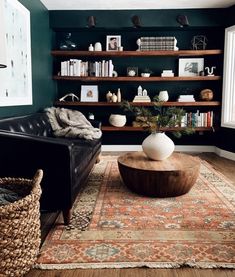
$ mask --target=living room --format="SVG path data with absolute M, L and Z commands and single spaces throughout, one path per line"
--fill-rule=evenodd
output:
M 235 178 L 234 167 L 235 163 L 234 76 L 235 64 L 234 60 L 235 4 L 234 0 L 220 1 L 106 1 L 6 0 L 1 3 L 1 8 L 0 47 L 0 144 L 1 150 L 0 177 L 32 178 L 37 169 L 43 169 L 41 205 L 41 243 L 44 243 L 34 269 L 30 270 L 27 276 L 160 276 L 232 276 L 234 272 L 234 210 L 233 204 Z M 164 159 L 151 157 L 153 149 L 148 152 L 152 160 L 142 164 L 142 144 L 149 135 L 147 128 L 152 134 L 161 129 L 172 142 L 172 152 Z M 61 129 L 52 135 L 53 128 L 59 125 L 57 114 L 60 113 L 60 120 L 78 118 L 85 126 L 83 132 L 70 128 L 72 140 Z M 164 113 L 169 111 L 185 113 L 184 125 L 172 121 L 172 114 L 166 124 L 152 113 L 148 119 L 154 119 L 154 126 L 144 120 L 147 112 L 160 111 Z M 17 42 L 17 34 L 23 31 L 26 51 L 14 53 L 18 47 L 4 47 L 5 40 Z M 12 4 L 17 15 L 10 24 L 4 15 L 3 2 Z M 2 36 L 6 28 L 14 29 L 16 25 L 19 30 L 12 36 Z M 159 177 L 153 160 L 162 160 L 161 174 L 167 172 Z M 152 182 L 162 182 L 165 188 L 153 188 Z M 160 100 L 161 106 L 153 104 L 156 94 Z M 17 70 L 17 54 L 23 65 Z M 188 68 L 189 64 L 197 67 L 196 72 Z M 129 111 L 123 106 L 126 99 Z M 187 128 L 190 134 L 182 134 Z M 94 128 L 88 133 L 86 127 Z M 79 245 L 79 237 L 84 238 Z M 79 74 L 76 66 L 79 62 Z

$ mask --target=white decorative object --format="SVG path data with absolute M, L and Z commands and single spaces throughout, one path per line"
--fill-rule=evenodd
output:
M 117 102 L 117 98 L 118 99 L 116 94 L 114 93 L 113 92 L 112 96 L 111 100 L 112 98 L 112 102 Z
M 102 51 L 102 46 L 100 42 L 96 42 L 94 48 L 95 51 Z
M 113 70 L 112 75 L 112 77 L 118 77 L 118 75 L 117 71 Z
M 66 98 L 71 97 L 72 101 L 72 102 L 77 101 L 79 101 L 79 99 L 76 95 L 72 93 L 69 93 L 65 95 L 58 100 L 61 101 L 66 101 Z
M 150 77 L 150 73 L 141 73 L 141 77 Z
M 138 47 L 139 48 L 135 51 L 140 51 L 141 41 L 140 37 L 139 39 L 137 39 L 136 43 Z
M 112 126 L 119 127 L 123 127 L 126 123 L 126 117 L 125 115 L 115 114 L 111 114 L 109 118 L 109 122 Z
M 117 102 L 121 102 L 121 92 L 120 88 L 118 88 L 117 95 Z
M 106 98 L 107 102 L 112 102 L 112 94 L 109 90 L 107 94 L 106 93 Z
M 138 96 L 142 96 L 142 94 L 143 90 L 141 86 L 138 86 L 137 90 L 137 94 Z
M 155 132 L 157 133 L 152 133 L 143 141 L 142 146 L 144 152 L 150 159 L 155 160 L 163 160 L 169 157 L 173 152 L 175 148 L 174 142 L 163 132 Z
M 144 95 L 142 96 L 147 96 L 148 94 L 147 90 L 145 88 L 142 93 Z
M 207 70 L 207 76 L 214 76 L 214 69 L 216 69 L 216 67 L 214 66 L 210 67 L 212 68 L 206 67 L 205 68 L 206 72 Z
M 160 102 L 161 101 L 165 102 L 169 100 L 169 96 L 167 91 L 161 91 L 160 90 L 158 98 Z
M 94 51 L 94 48 L 92 44 L 90 44 L 88 50 L 90 51 Z M 97 50 L 96 49 L 96 51 L 97 51 Z

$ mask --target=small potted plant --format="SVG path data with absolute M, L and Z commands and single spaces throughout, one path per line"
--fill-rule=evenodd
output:
M 149 76 L 153 73 L 152 70 L 151 70 L 148 68 L 144 68 L 143 72 L 141 73 L 141 77 L 151 77 Z
M 162 160 L 167 158 L 173 153 L 174 149 L 174 143 L 165 133 L 165 131 L 169 131 L 173 133 L 178 138 L 182 136 L 182 134 L 192 134 L 195 130 L 191 127 L 181 128 L 182 120 L 186 113 L 183 108 L 171 107 L 167 108 L 163 106 L 164 101 L 159 101 L 158 96 L 154 97 L 153 107 L 149 108 L 144 107 L 140 106 L 133 106 L 127 101 L 123 101 L 121 105 L 125 112 L 130 112 L 136 116 L 136 118 L 134 122 L 136 126 L 142 127 L 152 133 L 143 141 L 142 146 L 144 152 L 150 159 L 157 160 Z

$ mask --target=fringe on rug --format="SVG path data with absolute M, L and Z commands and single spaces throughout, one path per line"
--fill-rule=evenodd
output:
M 57 270 L 66 269 L 92 269 L 113 268 L 117 268 L 115 269 L 124 268 L 136 268 L 140 267 L 155 268 L 174 268 L 187 267 L 196 268 L 207 269 L 218 268 L 235 269 L 235 264 L 231 264 L 219 263 L 215 264 L 211 263 L 195 263 L 191 262 L 187 263 L 175 263 L 163 262 L 159 263 L 153 262 L 145 262 L 141 263 L 137 262 L 129 263 L 121 262 L 123 263 L 89 263 L 83 264 L 85 263 L 63 264 L 38 264 L 34 265 L 34 269 L 51 270 L 55 269 L 53 270 L 59 269 Z

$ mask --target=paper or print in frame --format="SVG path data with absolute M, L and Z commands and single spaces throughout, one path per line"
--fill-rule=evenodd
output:
M 30 13 L 18 0 L 3 0 L 4 17 L 0 19 L 0 24 L 3 19 L 5 23 L 5 31 L 6 37 L 5 37 L 7 60 L 7 67 L 3 69 L 0 69 L 0 106 L 9 106 L 32 105 L 32 82 L 31 59 L 31 44 L 30 21 Z
M 204 69 L 204 58 L 182 58 L 180 59 L 179 60 L 179 76 L 186 76 L 184 77 L 191 76 L 199 76 L 200 71 L 203 71 Z
M 81 102 L 98 102 L 98 86 L 94 85 L 95 86 L 86 85 L 82 85 L 81 88 Z

